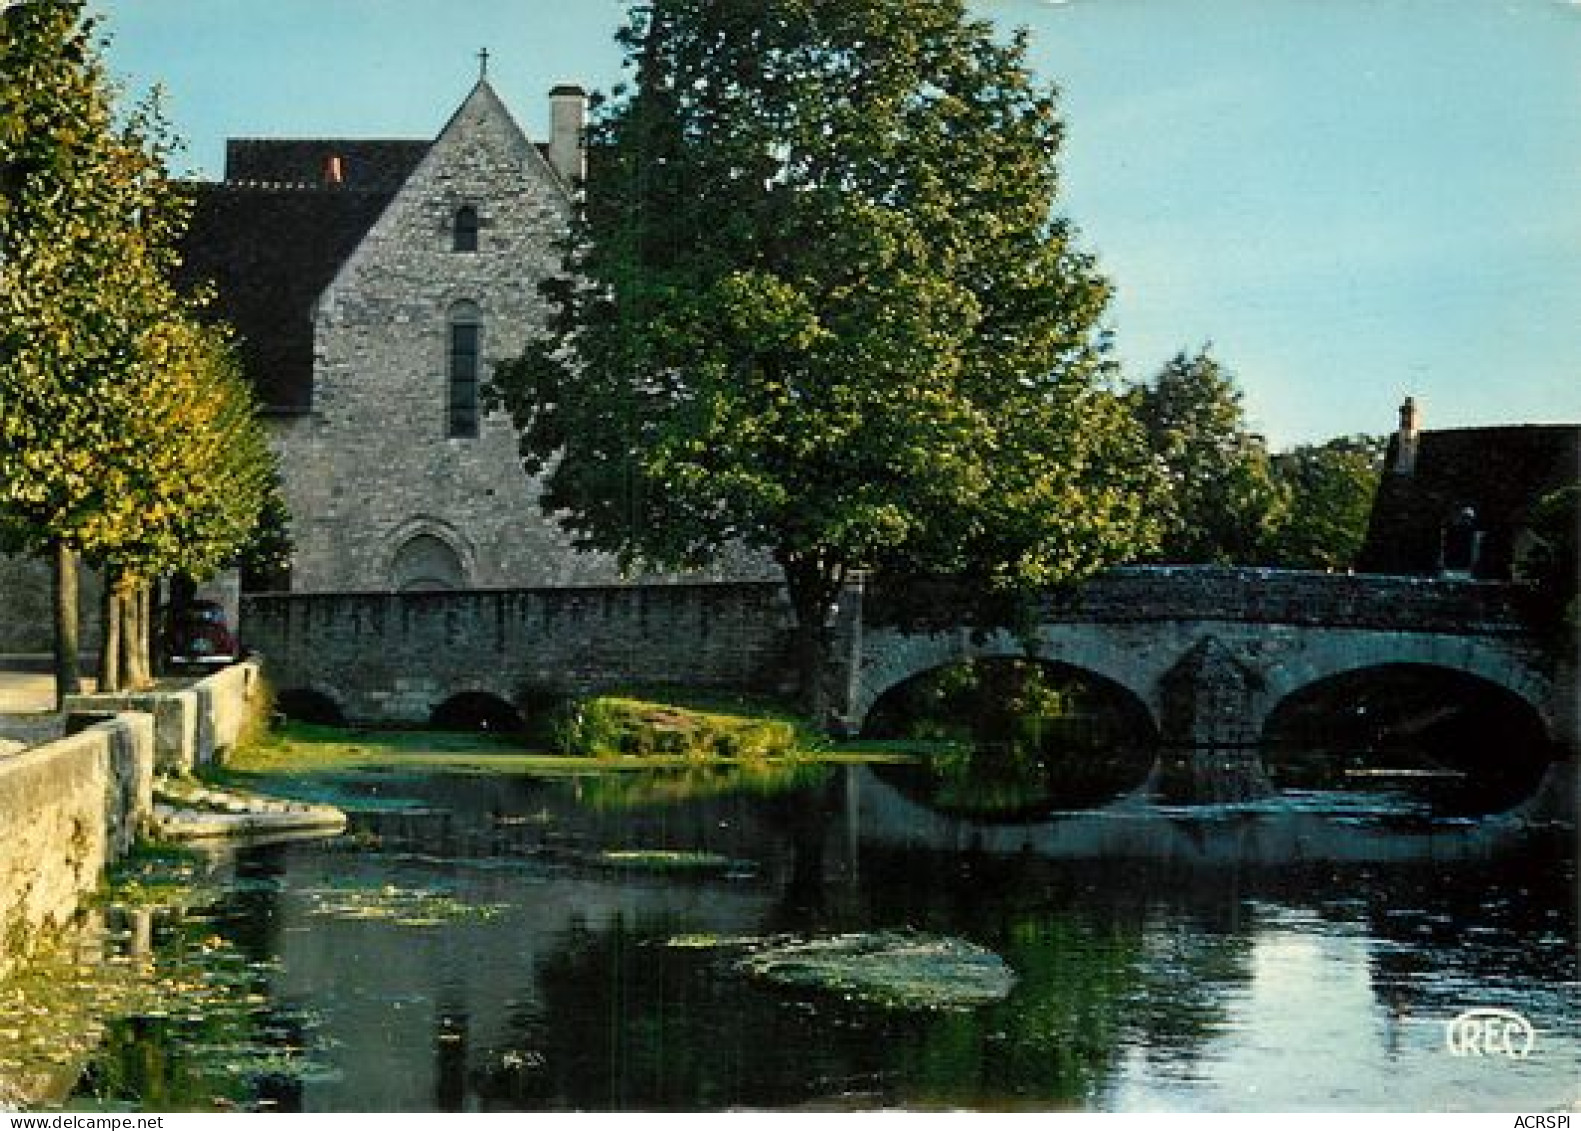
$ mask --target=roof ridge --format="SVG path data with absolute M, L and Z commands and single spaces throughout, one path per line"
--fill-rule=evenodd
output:
M 236 178 L 216 181 L 192 182 L 209 188 L 231 188 L 266 191 L 315 191 L 330 195 L 390 196 L 397 190 L 391 188 L 379 188 L 363 186 L 351 186 L 303 180 L 275 180 L 244 178 Z
M 431 145 L 433 140 L 410 136 L 301 135 L 239 136 L 233 135 L 226 138 L 227 143 L 272 144 L 352 142 L 371 144 L 396 144 Z

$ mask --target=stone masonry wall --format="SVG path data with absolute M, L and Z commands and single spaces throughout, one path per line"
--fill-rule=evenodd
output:
M 1375 574 L 1332 574 L 1309 571 L 1219 566 L 1114 567 L 1077 586 L 1053 592 L 1043 602 L 1041 620 L 1062 622 L 1219 621 L 1341 628 L 1395 629 L 1462 634 L 1519 635 L 1531 630 L 1521 615 L 1519 589 L 1508 584 Z M 917 631 L 959 627 L 961 602 L 950 599 L 949 591 L 887 593 L 870 587 L 864 595 L 865 620 L 870 624 L 901 625 Z
M 138 711 L 152 716 L 155 730 L 155 769 L 161 774 L 186 775 L 199 767 L 219 761 L 234 748 L 246 724 L 250 708 L 261 689 L 259 664 L 251 662 L 230 665 L 186 687 L 165 687 L 145 692 L 68 695 L 63 708 L 69 713 Z
M 53 650 L 53 621 L 50 566 L 41 557 L 0 555 L 0 654 L 38 654 Z M 97 651 L 99 638 L 99 586 L 97 574 L 83 567 L 79 572 L 79 621 L 81 628 L 81 646 L 84 652 Z
M 455 695 L 479 691 L 526 708 L 535 692 L 591 690 L 620 685 L 663 684 L 741 690 L 787 690 L 795 675 L 785 656 L 792 615 L 779 586 L 771 584 L 673 584 L 455 593 L 251 595 L 243 598 L 243 620 L 248 641 L 259 654 L 269 679 L 279 692 L 312 690 L 331 697 L 353 721 L 427 722 L 434 708 Z
M 0 759 L 0 915 L 0 977 L 25 955 L 40 932 L 63 927 L 75 913 L 82 896 L 98 887 L 104 866 L 128 851 L 151 808 L 154 739 L 151 716 L 126 713 L 61 740 Z
M 392 568 L 401 546 L 424 534 L 452 547 L 469 588 L 614 582 L 619 576 L 612 559 L 573 553 L 564 535 L 539 512 L 538 487 L 520 467 L 515 429 L 505 414 L 484 415 L 477 438 L 448 437 L 449 333 L 451 313 L 461 302 L 475 305 L 481 320 L 481 377 L 486 381 L 498 362 L 515 357 L 546 317 L 538 283 L 558 269 L 557 243 L 566 231 L 571 205 L 565 189 L 486 83 L 474 91 L 320 301 L 316 318 L 314 407 L 311 416 L 276 421 L 274 431 L 298 548 L 291 587 L 299 592 L 392 589 Z M 480 226 L 477 251 L 453 251 L 453 219 L 463 204 L 477 208 Z

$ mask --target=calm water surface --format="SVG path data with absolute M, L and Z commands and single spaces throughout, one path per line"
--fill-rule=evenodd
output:
M 821 768 L 778 790 L 708 774 L 561 778 L 371 775 L 345 786 L 362 800 L 347 838 L 252 849 L 216 863 L 218 902 L 158 921 L 155 946 L 205 930 L 241 952 L 256 971 L 256 1040 L 278 1055 L 231 1065 L 196 1028 L 165 1017 L 119 1022 L 78 1087 L 78 1102 L 205 1106 L 214 1073 L 232 1073 L 232 1103 L 285 1110 L 633 1110 L 938 1108 L 1142 1110 L 1431 1109 L 1569 1109 L 1581 1096 L 1574 835 L 1549 835 L 1477 848 L 1471 861 L 1411 859 L 1457 854 L 1470 826 L 1402 821 L 1393 861 L 1190 863 L 1141 834 L 1132 858 L 988 851 L 970 829 L 951 825 L 955 851 L 895 828 L 909 810 L 870 769 Z M 967 1011 L 898 1010 L 757 984 L 734 968 L 729 947 L 672 945 L 677 940 L 868 931 L 899 928 L 962 938 L 998 953 L 1017 975 L 1008 1000 Z M 1478 1006 L 1518 1010 L 1538 1031 L 1528 1058 L 1451 1056 L 1446 1023 Z M 1163 829 L 1169 843 L 1209 842 L 1232 826 L 1279 816 L 1159 810 L 1133 815 L 1126 829 Z M 1393 825 L 1352 818 L 1350 828 L 1387 846 Z M 679 859 L 604 854 L 659 850 L 710 854 Z

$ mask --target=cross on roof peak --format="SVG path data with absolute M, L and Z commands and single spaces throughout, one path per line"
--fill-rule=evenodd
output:
M 485 47 L 479 50 L 478 55 L 480 66 L 480 80 L 487 78 L 490 51 Z

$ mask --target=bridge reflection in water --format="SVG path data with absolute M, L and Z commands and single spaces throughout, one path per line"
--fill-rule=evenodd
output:
M 1431 804 L 1398 792 L 1273 791 L 1255 750 L 1228 748 L 1164 751 L 1143 787 L 1109 804 L 1083 810 L 1052 807 L 1034 817 L 1024 802 L 1014 814 L 999 817 L 931 803 L 939 785 L 908 767 L 853 768 L 846 783 L 852 819 L 862 838 L 877 843 L 933 850 L 1078 859 L 1136 859 L 1195 865 L 1269 865 L 1320 862 L 1448 861 L 1485 859 L 1526 846 L 1535 839 L 1563 842 L 1574 837 L 1575 788 L 1573 767 L 1557 763 L 1540 779 L 1530 799 L 1506 811 L 1474 818 L 1434 812 Z M 1233 800 L 1178 802 L 1159 789 L 1200 790 L 1204 782 L 1219 796 L 1240 794 Z

